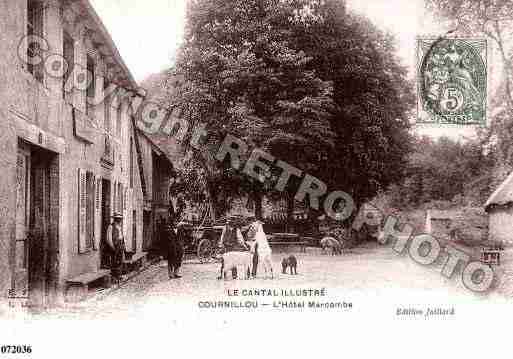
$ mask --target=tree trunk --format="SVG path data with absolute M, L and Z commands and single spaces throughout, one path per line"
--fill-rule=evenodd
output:
M 498 21 L 494 23 L 497 35 L 497 42 L 499 49 L 504 67 L 505 77 L 505 84 L 507 95 L 507 100 L 510 113 L 513 108 L 513 102 L 510 83 L 511 73 L 510 75 L 511 63 L 506 54 L 504 47 L 503 38 L 501 30 Z
M 205 181 L 206 185 L 207 199 L 209 203 L 211 220 L 212 220 L 212 224 L 215 224 L 215 222 L 219 216 L 217 202 L 217 198 L 215 194 L 215 190 L 211 187 L 213 187 L 208 179 Z
M 262 195 L 259 191 L 255 191 L 257 192 L 254 192 L 254 198 L 253 196 L 254 201 L 255 217 L 260 220 L 264 219 L 263 218 L 262 207 Z
M 295 201 L 294 196 L 289 193 L 287 193 L 287 199 L 286 197 L 287 203 L 287 209 L 286 228 L 286 232 L 291 234 L 294 230 L 293 220 L 294 211 L 294 207 Z

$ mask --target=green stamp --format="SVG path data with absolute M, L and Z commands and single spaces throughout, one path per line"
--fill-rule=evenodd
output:
M 485 39 L 454 39 L 441 38 L 437 39 L 419 39 L 417 45 L 417 70 L 418 100 L 417 123 L 428 124 L 486 125 L 487 81 L 487 45 Z

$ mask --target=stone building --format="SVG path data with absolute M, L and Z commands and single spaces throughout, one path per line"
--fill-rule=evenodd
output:
M 169 193 L 172 178 L 176 176 L 172 163 L 165 153 L 143 132 L 138 129 L 136 138 L 139 149 L 137 152 L 139 156 L 142 182 L 142 189 L 144 201 L 143 216 L 143 250 L 149 252 L 155 253 L 159 247 L 158 239 L 156 235 L 158 222 L 164 219 L 169 222 L 171 199 Z
M 449 238 L 451 229 L 453 224 L 457 219 L 460 214 L 455 210 L 435 210 L 431 209 L 426 211 L 425 222 L 425 232 L 430 234 L 438 238 Z
M 8 0 L 0 2 L 0 161 L 2 173 L 0 183 L 0 297 L 9 292 L 18 294 L 27 291 L 32 304 L 45 306 L 59 300 L 66 280 L 85 273 L 93 273 L 106 265 L 103 240 L 113 212 L 123 213 L 127 251 L 143 252 L 143 232 L 148 230 L 146 226 L 145 186 L 148 182 L 143 174 L 145 170 L 153 171 L 153 165 L 144 165 L 142 150 L 146 147 L 137 145 L 140 136 L 135 128 L 129 94 L 138 87 L 103 24 L 87 0 Z M 152 162 L 160 169 L 170 165 L 158 156 Z M 163 179 L 152 174 L 147 176 L 164 183 Z M 28 62 L 32 59 L 42 59 L 40 63 Z M 150 205 L 153 211 L 160 199 Z M 158 149 L 148 145 L 155 154 Z M 163 177 L 171 172 L 166 169 Z

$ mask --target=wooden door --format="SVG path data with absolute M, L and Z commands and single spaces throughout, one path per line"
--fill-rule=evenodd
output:
M 31 158 L 31 190 L 30 213 L 30 240 L 28 247 L 28 272 L 30 305 L 32 309 L 36 310 L 50 304 L 48 303 L 50 291 L 49 282 L 52 278 L 49 277 L 49 270 L 54 263 L 49 262 L 51 257 L 49 252 L 50 202 L 49 158 L 47 153 L 42 150 L 33 150 Z
M 17 295 L 28 295 L 28 283 L 29 243 L 30 219 L 31 185 L 30 181 L 31 165 L 31 160 L 30 149 L 21 144 L 18 151 L 17 158 L 17 174 L 16 197 L 16 233 L 14 269 L 13 288 Z
M 106 242 L 106 236 L 108 227 L 111 222 L 111 183 L 109 180 L 103 179 L 102 182 L 101 210 L 101 229 L 100 238 L 101 238 L 99 247 L 100 251 L 101 264 L 101 268 L 108 269 L 111 267 L 110 259 L 111 255 L 110 251 Z

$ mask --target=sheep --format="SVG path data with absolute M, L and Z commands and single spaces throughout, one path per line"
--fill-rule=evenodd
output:
M 336 239 L 332 237 L 325 237 L 321 239 L 320 244 L 324 253 L 328 254 L 327 253 L 328 248 L 331 248 L 332 251 L 332 255 L 342 254 L 343 252 L 342 246 L 340 242 Z
M 241 273 L 245 273 L 246 279 L 249 279 L 249 276 L 252 270 L 252 253 L 248 252 L 233 251 L 225 253 L 222 257 L 221 264 L 220 277 L 217 279 L 223 279 L 227 280 L 227 273 L 232 274 L 232 270 L 235 268 L 237 272 L 237 277 L 240 279 L 244 275 Z

